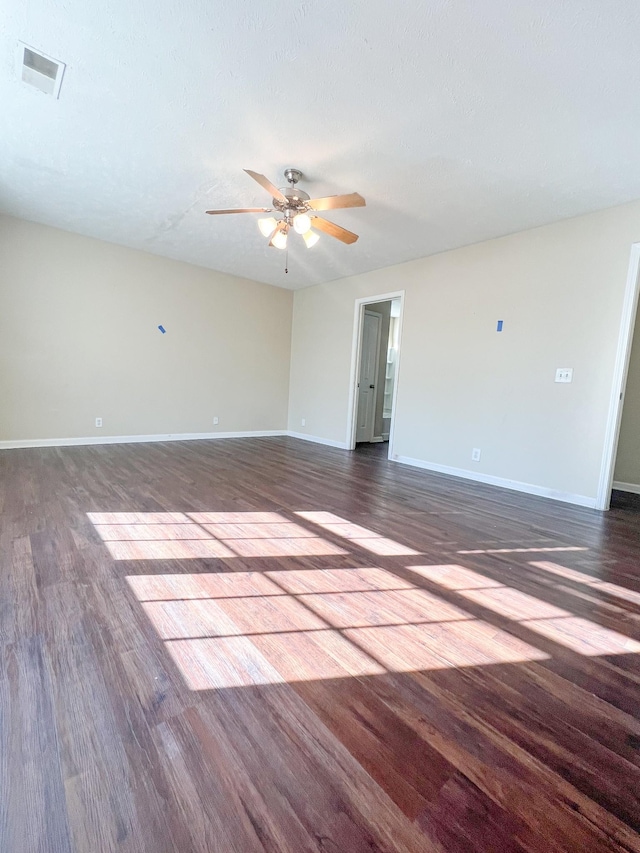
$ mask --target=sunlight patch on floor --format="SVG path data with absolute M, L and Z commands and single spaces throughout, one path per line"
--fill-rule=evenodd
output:
M 587 586 L 595 592 L 602 592 L 616 598 L 640 605 L 640 592 L 635 591 L 601 579 L 580 571 L 568 568 L 554 562 L 542 561 L 537 561 L 529 563 L 533 567 L 569 580 L 576 581 Z
M 278 584 L 283 590 L 293 594 L 312 593 L 330 593 L 403 589 L 415 589 L 414 584 L 392 573 L 380 568 L 370 568 L 338 569 L 324 569 L 320 570 L 310 569 L 265 572 L 265 576 L 276 579 Z
M 412 565 L 406 566 L 409 570 L 447 589 L 457 592 L 468 589 L 502 587 L 501 583 L 491 578 L 456 564 L 444 564 L 442 565 Z
M 127 577 L 127 581 L 139 602 L 152 601 L 161 601 L 259 596 L 285 595 L 285 591 L 268 579 L 265 573 L 255 572 L 232 573 L 223 573 L 135 575 Z
M 513 620 L 518 621 L 535 618 L 540 619 L 559 617 L 565 617 L 573 615 L 567 611 L 529 594 L 520 591 L 507 586 L 489 588 L 460 590 L 460 594 L 464 597 Z
M 191 689 L 200 690 L 334 678 L 544 660 L 550 657 L 535 641 L 525 643 L 509 625 L 525 627 L 548 649 L 548 641 L 586 656 L 640 652 L 640 644 L 618 632 L 459 564 L 404 565 L 416 578 L 416 583 L 380 567 L 271 570 L 261 571 L 127 576 L 127 583 Z M 299 512 L 300 525 L 276 512 L 219 512 L 153 513 L 91 513 L 87 514 L 115 560 L 343 555 L 350 544 L 384 557 L 416 556 L 418 551 L 329 512 Z M 633 592 L 552 562 L 533 562 L 528 564 L 549 576 L 582 583 L 585 587 L 632 600 Z M 502 628 L 476 616 L 478 606 L 501 616 Z M 314 533 L 314 526 L 341 540 L 343 548 Z M 523 553 L 532 550 L 515 548 L 463 553 Z M 417 585 L 417 578 L 431 582 L 431 590 Z
M 294 514 L 320 527 L 334 535 L 350 541 L 362 548 L 380 556 L 405 556 L 415 555 L 419 553 L 413 549 L 394 540 L 385 537 L 369 529 L 352 523 L 332 513 L 323 511 L 301 511 Z
M 547 659 L 547 654 L 499 629 L 482 622 L 464 610 L 378 567 L 354 569 L 306 570 L 213 574 L 130 576 L 126 580 L 191 690 L 200 690 L 401 672 Z
M 624 635 L 593 622 L 587 619 L 574 616 L 541 620 L 524 620 L 520 623 L 553 641 L 583 655 L 588 656 L 598 656 L 610 654 L 619 654 L 640 653 L 640 643 Z
M 87 513 L 113 559 L 118 560 L 211 559 L 242 557 L 293 557 L 339 555 L 346 553 L 343 548 L 316 535 L 303 526 L 287 520 L 277 513 L 236 512 L 168 513 Z
M 236 556 L 225 544 L 213 539 L 199 539 L 195 538 L 190 540 L 130 541 L 105 541 L 106 546 L 113 559 L 120 561 L 152 560 L 211 559 L 230 558 Z
M 303 632 L 249 638 L 242 636 L 222 638 L 208 638 L 167 642 L 166 647 L 190 690 L 204 690 L 286 683 L 299 681 L 383 674 L 386 670 L 383 666 L 368 656 L 337 632 L 324 631 L 324 636 L 314 636 L 312 643 Z
M 547 547 L 507 548 L 482 549 L 464 550 L 457 551 L 458 554 L 465 555 L 488 554 L 528 553 L 535 552 L 535 553 L 550 552 L 564 552 L 585 551 L 590 550 L 586 547 L 570 546 L 561 546 L 557 547 Z
M 583 655 L 640 653 L 640 643 L 620 633 L 586 618 L 579 617 L 568 611 L 532 595 L 510 587 L 472 570 L 459 566 L 409 566 L 410 570 L 449 589 L 454 590 L 463 597 L 481 606 L 522 625 L 533 631 Z M 553 563 L 531 563 L 534 567 L 550 569 L 562 576 L 575 579 L 589 577 L 581 573 Z M 601 586 L 596 579 L 591 578 L 592 586 Z

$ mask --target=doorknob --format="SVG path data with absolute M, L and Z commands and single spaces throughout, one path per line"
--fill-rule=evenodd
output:
M 369 387 L 370 389 L 374 389 L 375 385 L 374 384 L 370 384 Z

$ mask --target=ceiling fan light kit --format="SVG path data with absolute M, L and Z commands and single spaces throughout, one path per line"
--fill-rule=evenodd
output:
M 311 218 L 307 214 L 303 212 L 296 215 L 293 221 L 294 226 L 294 230 L 299 234 L 305 234 L 311 227 Z
M 262 234 L 266 237 L 270 237 L 273 233 L 275 229 L 277 224 L 277 220 L 273 217 L 266 217 L 258 220 L 258 227 Z
M 271 240 L 271 244 L 276 248 L 281 249 L 285 249 L 287 245 L 289 227 L 285 225 L 285 227 L 275 231 Z
M 320 235 L 310 229 L 302 235 L 304 241 L 307 248 L 310 248 L 317 243 L 320 238 Z
M 347 244 L 355 243 L 359 236 L 318 216 L 314 211 L 320 211 L 365 206 L 365 199 L 357 193 L 330 196 L 312 200 L 307 193 L 296 186 L 303 174 L 299 169 L 287 168 L 283 173 L 289 185 L 278 190 L 265 176 L 248 169 L 243 170 L 272 195 L 272 208 L 255 208 L 212 210 L 205 211 L 210 215 L 240 213 L 266 213 L 277 212 L 283 216 L 278 219 L 272 216 L 258 219 L 258 227 L 263 236 L 270 238 L 269 245 L 284 250 L 287 246 L 288 236 L 291 229 L 302 236 L 306 246 L 310 248 L 317 243 L 320 237 L 313 229 L 317 229 Z

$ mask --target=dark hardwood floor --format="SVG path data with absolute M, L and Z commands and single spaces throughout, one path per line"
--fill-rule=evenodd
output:
M 0 455 L 0 848 L 3 853 L 102 853 L 106 851 L 258 853 L 491 852 L 640 851 L 640 514 L 631 506 L 600 513 L 391 464 L 371 449 L 352 454 L 286 438 L 3 451 Z

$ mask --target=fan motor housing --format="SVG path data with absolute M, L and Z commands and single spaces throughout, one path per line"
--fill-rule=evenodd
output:
M 295 186 L 302 177 L 302 172 L 298 169 L 289 166 L 284 172 L 284 176 L 289 183 L 289 186 L 279 188 L 281 193 L 285 196 L 286 200 L 275 198 L 272 199 L 273 207 L 280 212 L 285 214 L 286 218 L 292 218 L 299 213 L 306 212 L 309 208 L 307 202 L 310 198 L 309 194 L 300 189 Z
M 276 198 L 272 198 L 273 207 L 281 212 L 291 211 L 293 215 L 308 210 L 307 202 L 310 198 L 309 194 L 293 186 L 279 188 L 286 198 L 286 201 Z

